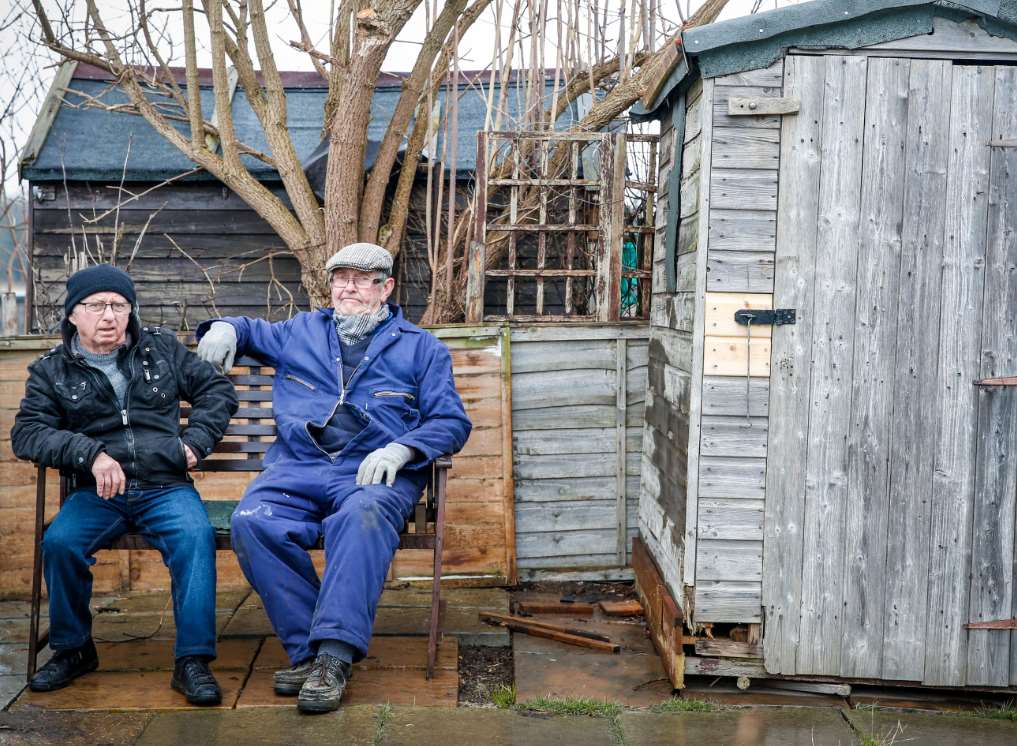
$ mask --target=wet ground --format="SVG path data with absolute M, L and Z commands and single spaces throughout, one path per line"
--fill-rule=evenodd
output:
M 28 605 L 20 601 L 0 603 L 0 744 L 350 744 L 521 744 L 527 746 L 579 744 L 770 744 L 894 746 L 903 744 L 1013 746 L 1017 743 L 1017 721 L 990 718 L 1014 714 L 1000 697 L 985 701 L 975 694 L 892 689 L 854 689 L 849 697 L 799 692 L 755 682 L 744 692 L 725 679 L 690 678 L 679 699 L 672 699 L 672 691 L 638 617 L 608 618 L 601 613 L 573 616 L 533 614 L 532 619 L 568 624 L 587 633 L 605 635 L 622 646 L 619 653 L 611 655 L 486 625 L 478 620 L 478 611 L 517 611 L 519 601 L 592 602 L 598 591 L 541 587 L 511 594 L 501 589 L 448 589 L 446 631 L 435 679 L 424 679 L 429 590 L 403 587 L 385 591 L 369 657 L 358 665 L 341 712 L 323 716 L 300 716 L 292 700 L 273 695 L 269 673 L 286 662 L 256 596 L 247 592 L 222 593 L 218 598 L 219 656 L 213 667 L 224 689 L 224 706 L 210 710 L 191 709 L 168 685 L 172 662 L 173 622 L 165 592 L 96 599 L 95 632 L 100 652 L 100 669 L 58 692 L 41 695 L 24 691 Z M 627 589 L 611 587 L 608 595 L 622 599 Z

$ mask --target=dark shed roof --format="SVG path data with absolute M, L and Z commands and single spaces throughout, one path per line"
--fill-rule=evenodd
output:
M 194 164 L 160 135 L 140 116 L 82 105 L 91 97 L 112 105 L 128 102 L 126 94 L 109 80 L 107 73 L 86 65 L 78 65 L 61 105 L 49 127 L 37 156 L 22 165 L 21 177 L 36 182 L 71 180 L 119 181 L 123 175 L 126 181 L 157 181 L 174 177 L 194 168 Z M 319 144 L 323 120 L 323 106 L 327 90 L 317 73 L 283 73 L 283 80 L 287 93 L 287 119 L 298 157 L 305 160 Z M 484 127 L 489 76 L 465 72 L 458 103 L 458 142 L 455 168 L 460 175 L 474 171 L 476 159 L 476 133 Z M 401 92 L 402 76 L 382 73 L 374 93 L 368 139 L 381 141 Z M 268 153 L 265 136 L 241 86 L 237 87 L 231 112 L 239 141 Z M 524 77 L 514 75 L 505 82 L 508 87 L 505 128 L 510 128 L 524 97 Z M 245 156 L 246 165 L 261 181 L 278 181 L 277 173 L 262 161 Z M 213 109 L 213 92 L 203 79 L 201 92 L 203 113 L 208 117 Z M 566 128 L 577 119 L 574 108 L 562 113 L 557 126 Z M 189 181 L 215 178 L 203 171 L 188 177 Z M 546 80 L 545 95 L 550 100 L 554 79 Z M 440 135 L 435 156 L 442 154 L 443 139 Z M 443 88 L 439 96 L 443 107 L 448 88 Z M 178 129 L 187 131 L 187 123 L 175 122 Z M 494 96 L 498 95 L 502 83 L 496 80 Z
M 769 66 L 791 48 L 828 49 L 852 49 L 933 32 L 933 19 L 938 16 L 959 19 L 974 18 L 989 34 L 1017 39 L 1017 0 L 814 0 L 791 6 L 694 28 L 681 34 L 685 56 L 672 71 L 652 104 L 646 108 L 637 104 L 631 113 L 639 119 L 655 118 L 654 112 L 662 106 L 672 92 L 686 81 L 698 77 L 708 78 Z

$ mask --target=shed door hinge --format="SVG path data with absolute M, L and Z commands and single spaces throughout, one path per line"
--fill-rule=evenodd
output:
M 735 322 L 742 325 L 770 325 L 775 326 L 796 324 L 796 309 L 739 309 L 734 316 Z

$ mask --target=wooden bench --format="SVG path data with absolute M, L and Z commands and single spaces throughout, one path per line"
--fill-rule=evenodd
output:
M 231 421 L 224 438 L 209 457 L 201 462 L 195 471 L 210 472 L 259 472 L 263 470 L 263 456 L 274 441 L 276 431 L 271 402 L 273 374 L 253 358 L 242 358 L 229 377 L 236 387 L 241 406 Z M 443 456 L 434 462 L 429 483 L 413 515 L 400 533 L 400 549 L 430 549 L 433 553 L 433 578 L 426 675 L 429 680 L 433 676 L 445 603 L 440 597 L 441 562 L 444 534 L 444 516 L 447 476 L 452 460 Z M 42 575 L 42 539 L 45 531 L 46 487 L 46 466 L 38 466 L 37 479 L 34 559 L 27 678 L 31 679 L 36 670 L 38 652 L 48 644 L 48 631 L 40 634 Z M 217 550 L 231 550 L 230 517 L 239 500 L 205 500 L 204 504 L 215 532 Z M 152 549 L 140 533 L 126 533 L 103 549 Z M 61 507 L 72 490 L 73 475 L 61 473 L 59 495 Z M 185 420 L 191 409 L 182 405 L 181 415 Z M 323 541 L 319 538 L 318 549 L 323 549 Z

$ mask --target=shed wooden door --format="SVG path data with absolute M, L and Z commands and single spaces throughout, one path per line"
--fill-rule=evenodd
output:
M 765 664 L 773 672 L 916 681 L 932 685 L 1017 686 L 1017 634 L 1011 631 L 967 631 L 965 622 L 1017 617 L 1014 534 L 1017 481 L 1017 389 L 978 390 L 972 381 L 1017 372 L 1017 68 L 953 64 L 949 61 L 827 56 L 789 56 L 785 68 L 785 96 L 801 96 L 801 111 L 783 121 L 774 307 L 798 309 L 798 325 L 778 328 L 773 334 L 764 549 Z

